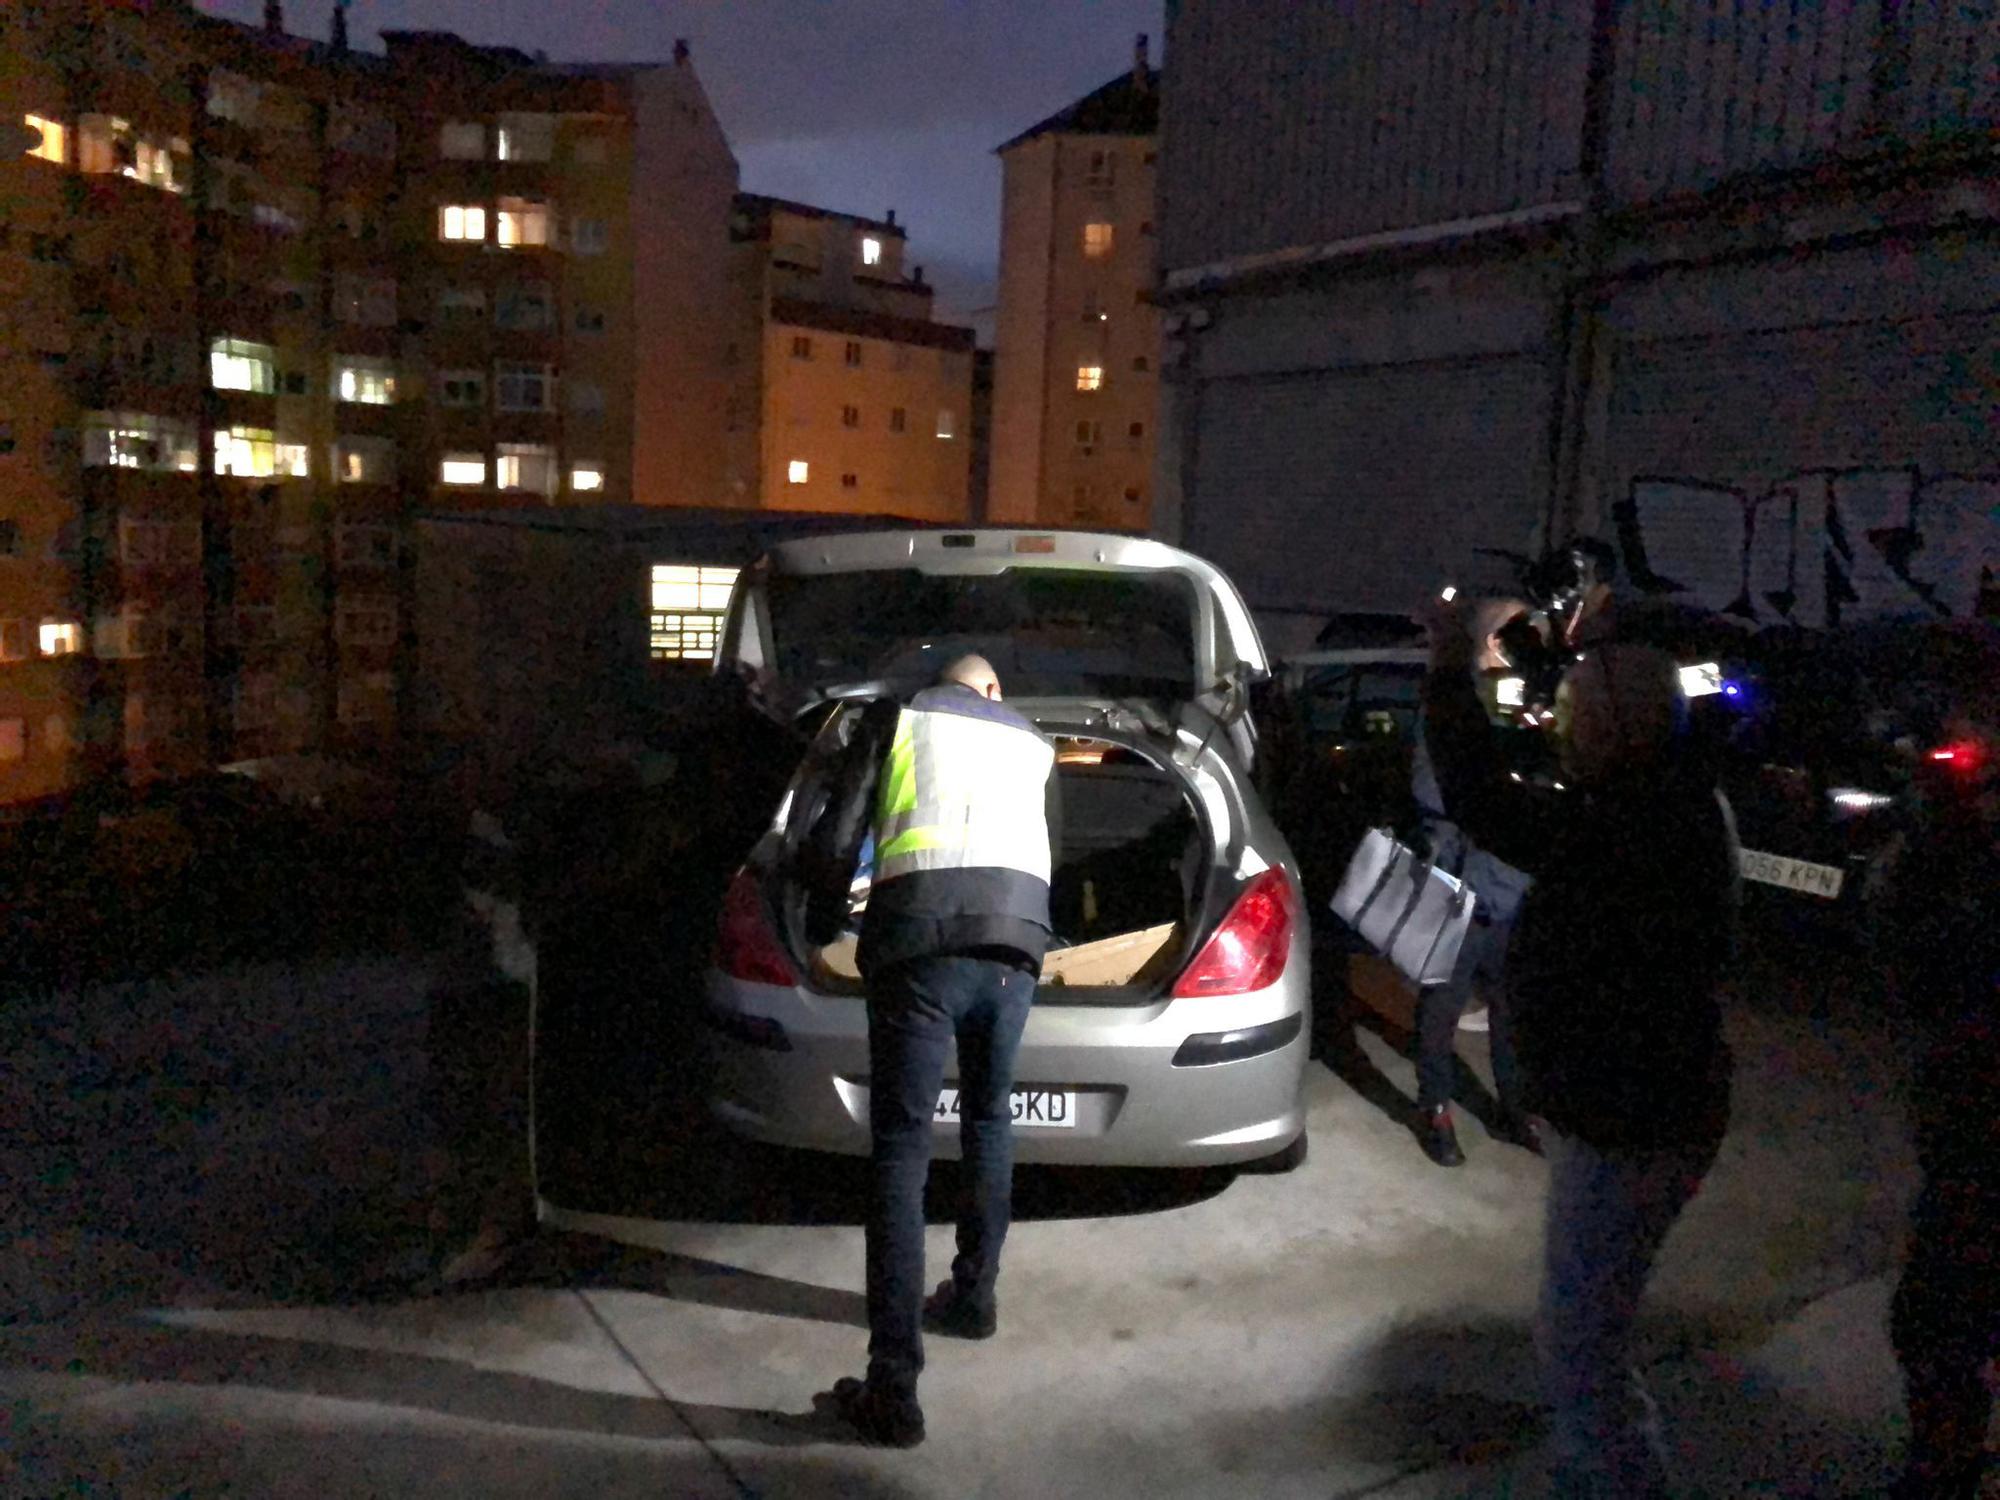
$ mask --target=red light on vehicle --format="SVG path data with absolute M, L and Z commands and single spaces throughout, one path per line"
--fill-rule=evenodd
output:
M 798 983 L 797 973 L 774 931 L 757 877 L 746 867 L 733 876 L 725 893 L 718 925 L 715 961 L 722 972 L 736 980 L 792 987 Z
M 1972 741 L 1937 747 L 1929 752 L 1928 759 L 1932 763 L 1944 765 L 1956 771 L 1970 771 L 1977 768 L 1982 758 L 1980 746 Z
M 1178 980 L 1172 992 L 1175 997 L 1199 997 L 1238 994 L 1266 988 L 1283 976 L 1298 908 L 1292 886 L 1280 870 L 1270 869 L 1253 879 L 1218 928 Z

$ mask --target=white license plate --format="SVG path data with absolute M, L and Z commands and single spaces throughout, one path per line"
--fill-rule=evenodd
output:
M 1740 851 L 1740 868 L 1743 878 L 1830 900 L 1838 898 L 1844 884 L 1845 872 L 1840 868 L 1745 848 Z
M 1075 1128 L 1077 1124 L 1077 1095 L 1070 1092 L 1039 1090 L 1017 1090 L 1011 1093 L 1010 1117 L 1017 1127 L 1036 1128 Z M 934 1115 L 935 1124 L 956 1125 L 960 1120 L 958 1090 L 946 1087 L 939 1095 Z

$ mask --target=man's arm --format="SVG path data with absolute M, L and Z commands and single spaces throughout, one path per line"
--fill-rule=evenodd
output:
M 870 829 L 881 766 L 895 731 L 899 706 L 892 698 L 871 702 L 863 711 L 831 777 L 826 803 L 803 838 L 794 863 L 808 894 L 806 926 L 809 941 L 823 945 L 837 937 L 848 916 L 850 889 L 863 844 Z

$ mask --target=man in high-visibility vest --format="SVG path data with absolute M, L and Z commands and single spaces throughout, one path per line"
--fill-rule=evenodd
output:
M 965 1338 L 988 1338 L 996 1329 L 995 1282 L 1011 1214 L 1013 1067 L 1049 936 L 1050 845 L 1046 803 L 1054 748 L 1025 717 L 1002 705 L 998 677 L 985 659 L 966 656 L 896 713 L 865 713 L 828 809 L 810 838 L 828 889 L 844 897 L 864 833 L 873 833 L 875 868 L 857 957 L 868 987 L 873 1181 L 866 1233 L 867 1300 L 871 1335 L 866 1379 L 842 1379 L 829 1395 L 834 1410 L 870 1442 L 908 1448 L 922 1441 L 925 1423 L 915 1392 L 923 1361 L 921 1330 Z M 924 1194 L 935 1122 L 949 1118 L 956 1104 L 966 1183 L 951 1278 L 924 1299 Z M 955 1039 L 959 1078 L 946 1089 L 946 1060 Z

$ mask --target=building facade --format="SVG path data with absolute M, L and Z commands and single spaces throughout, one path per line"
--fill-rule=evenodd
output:
M 1156 278 L 1154 222 L 1160 74 L 1149 66 L 1142 35 L 1131 70 L 998 148 L 1003 170 L 1002 242 L 996 335 L 990 515 L 1000 522 L 1146 529 L 1150 523 L 1158 418 L 1159 316 L 1151 300 Z
M 733 380 L 726 428 L 730 470 L 725 488 L 736 504 L 767 510 L 860 514 L 940 521 L 969 520 L 974 336 L 972 330 L 932 321 L 932 290 L 918 267 L 905 273 L 906 235 L 891 214 L 880 221 L 752 194 L 739 194 L 732 226 L 737 327 L 724 360 Z
M 661 67 L 560 66 L 436 33 L 389 33 L 386 56 L 350 50 L 341 29 L 325 44 L 285 34 L 276 4 L 260 30 L 204 16 L 185 4 L 88 1 L 0 10 L 0 124 L 20 132 L 0 163 L 0 273 L 8 287 L 0 354 L 12 400 L 0 442 L 0 802 L 38 797 L 87 781 L 159 774 L 307 749 L 386 754 L 398 751 L 413 681 L 412 518 L 440 507 L 711 503 L 723 473 L 712 439 L 725 410 L 717 369 L 727 337 L 728 211 L 736 167 L 683 50 Z
M 1161 196 L 1161 292 L 1169 338 L 1161 528 L 1228 567 L 1283 643 L 1306 638 L 1335 610 L 1389 610 L 1478 568 L 1481 547 L 1527 551 L 1576 532 L 1611 540 L 1636 586 L 1766 621 L 1819 625 L 1885 611 L 1972 613 L 2000 560 L 1999 499 L 1987 436 L 2000 389 L 1993 145 L 2000 120 L 1992 5 L 1928 8 L 1875 3 L 1785 11 L 1709 2 L 1666 8 L 1612 0 L 1588 7 L 1245 7 L 1181 0 L 1170 6 Z

